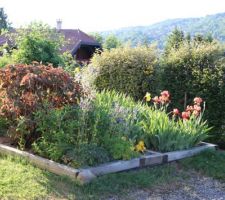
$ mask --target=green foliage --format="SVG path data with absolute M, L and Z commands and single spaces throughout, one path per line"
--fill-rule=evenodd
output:
M 117 134 L 116 136 L 109 137 L 105 136 L 104 139 L 104 144 L 105 148 L 109 151 L 113 158 L 114 159 L 119 160 L 124 159 L 122 160 L 127 160 L 139 155 L 139 153 L 134 151 L 134 145 L 132 141 L 130 139 L 130 141 L 125 137 L 121 135 L 122 136 L 118 136 L 121 134 Z
M 11 56 L 7 54 L 2 55 L 4 56 L 0 56 L 0 68 L 2 68 L 9 64 L 13 63 Z
M 134 136 L 138 134 L 141 130 L 138 129 L 132 121 L 136 120 L 132 118 L 133 114 L 133 110 L 123 107 L 122 104 L 135 106 L 135 102 L 123 95 L 119 95 L 114 92 L 112 94 L 108 92 L 104 92 L 98 95 L 91 101 L 85 100 L 80 102 L 80 106 L 74 107 L 66 107 L 62 109 L 54 110 L 47 112 L 37 112 L 35 116 L 35 120 L 37 124 L 37 132 L 42 136 L 33 145 L 33 149 L 42 156 L 48 157 L 54 160 L 64 162 L 70 162 L 74 165 L 80 166 L 81 165 L 96 164 L 103 161 L 100 156 L 98 159 L 96 151 L 100 153 L 102 148 L 102 154 L 98 155 L 106 158 L 105 150 L 111 159 L 128 159 L 137 155 L 134 151 L 134 144 L 136 141 Z M 80 160 L 73 160 L 76 159 L 80 159 L 81 153 L 80 152 L 86 148 L 82 155 L 89 151 L 90 157 L 86 156 Z M 87 145 L 91 145 L 89 150 Z M 97 146 L 95 149 L 95 143 Z
M 109 161 L 110 161 L 109 153 L 102 147 L 100 147 L 93 143 L 89 143 L 91 144 L 86 144 L 76 145 L 75 148 L 72 149 L 68 151 L 66 155 L 64 156 L 64 160 L 68 162 L 69 161 L 70 162 L 69 164 L 76 168 L 79 167 L 90 166 L 94 166 L 101 163 L 105 163 Z
M 103 45 L 104 48 L 108 50 L 115 48 L 117 48 L 121 46 L 122 44 L 116 36 L 112 34 L 112 35 L 107 36 Z
M 8 17 L 6 13 L 4 12 L 4 8 L 0 8 L 0 35 L 2 30 L 3 29 L 7 29 L 11 26 L 10 25 L 7 19 Z
M 198 118 L 193 117 L 188 121 L 179 120 L 171 119 L 169 115 L 163 110 L 159 110 L 140 103 L 136 103 L 129 97 L 112 92 L 106 92 L 108 91 L 97 94 L 96 100 L 97 98 L 102 103 L 98 103 L 105 107 L 109 110 L 111 109 L 114 116 L 118 124 L 123 124 L 122 128 L 127 127 L 121 132 L 120 131 L 117 133 L 123 133 L 120 139 L 127 139 L 133 141 L 133 144 L 137 143 L 139 140 L 144 139 L 146 144 L 148 148 L 163 151 L 171 151 L 181 149 L 186 149 L 194 146 L 206 138 L 208 133 L 209 129 L 206 122 L 202 122 L 202 116 Z
M 102 35 L 96 32 L 88 34 L 93 37 L 99 44 L 103 45 L 104 41 L 104 39 Z
M 127 47 L 123 47 L 110 50 L 106 50 L 100 54 L 95 54 L 89 67 L 93 70 L 88 69 L 85 71 L 89 71 L 89 77 L 97 89 L 101 91 L 105 89 L 114 90 L 121 93 L 127 94 L 131 96 L 136 99 L 142 99 L 144 95 L 147 90 L 155 91 L 154 83 L 155 79 L 155 74 L 157 63 L 157 59 L 156 50 L 153 46 L 147 47 L 140 46 L 135 48 Z
M 184 120 L 180 119 L 176 120 L 173 118 L 171 119 L 165 111 L 151 108 L 145 108 L 142 112 L 142 116 L 139 121 L 140 125 L 143 129 L 144 135 L 143 135 L 145 143 L 148 148 L 152 148 L 158 151 L 165 152 L 178 150 L 187 149 L 199 144 L 199 142 L 205 140 L 210 129 L 206 123 L 207 122 L 202 122 L 201 116 L 200 118 L 193 117 L 189 120 Z
M 80 67 L 80 66 L 75 60 L 72 56 L 70 52 L 64 52 L 61 56 L 62 59 L 60 65 L 61 67 L 62 65 L 63 69 L 71 75 L 74 76 L 76 73 L 76 69 L 79 69 Z
M 172 106 L 182 108 L 189 104 L 195 96 L 201 96 L 206 102 L 206 108 L 205 117 L 208 121 L 210 126 L 214 127 L 213 132 L 217 133 L 221 131 L 224 124 L 225 109 L 225 105 L 223 101 L 225 92 L 224 75 L 225 71 L 224 47 L 219 44 L 215 41 L 208 40 L 207 37 L 198 36 L 190 41 L 185 41 L 177 48 L 171 48 L 166 51 L 162 57 L 161 62 L 162 69 L 161 84 L 162 89 L 167 89 L 171 92 L 173 100 Z
M 33 144 L 33 148 L 38 154 L 61 162 L 68 163 L 74 166 L 95 165 L 108 160 L 130 159 L 139 155 L 135 148 L 136 144 L 143 140 L 148 148 L 160 151 L 170 151 L 190 148 L 196 145 L 207 137 L 208 129 L 206 122 L 202 122 L 201 118 L 192 118 L 188 121 L 171 119 L 165 111 L 156 109 L 140 103 L 136 103 L 133 99 L 124 95 L 114 92 L 105 91 L 97 93 L 95 98 L 91 101 L 89 100 L 81 101 L 80 105 L 75 107 L 65 107 L 62 109 L 53 110 L 46 112 L 37 112 L 35 116 L 35 120 L 37 124 L 37 131 L 41 137 Z M 85 155 L 89 151 L 89 156 Z
M 42 112 L 42 111 L 36 112 L 35 116 L 35 120 L 37 124 L 37 130 L 41 136 L 38 140 L 33 143 L 33 149 L 42 156 L 50 158 L 56 161 L 63 161 L 63 156 L 66 155 L 67 151 L 76 147 L 84 143 L 87 143 L 90 138 L 89 135 L 83 134 L 82 129 L 86 124 L 79 124 L 83 122 L 82 121 L 81 110 L 77 107 L 64 107 L 66 108 Z
M 37 23 L 32 23 L 28 25 L 28 26 L 18 30 L 18 32 L 14 35 L 16 43 L 17 49 L 13 50 L 12 57 L 15 63 L 23 63 L 29 64 L 33 61 L 41 62 L 44 64 L 48 64 L 50 63 L 54 65 L 54 66 L 58 66 L 62 61 L 61 57 L 60 56 L 60 49 L 63 43 L 63 38 L 57 31 L 50 28 L 47 24 Z
M 5 118 L 1 117 L 0 118 L 0 136 L 3 136 L 7 134 L 8 126 L 9 128 L 9 123 Z
M 185 40 L 183 31 L 182 31 L 178 29 L 176 27 L 173 31 L 168 37 L 165 48 L 165 52 L 166 52 L 173 48 L 177 49 L 183 44 L 184 40 Z

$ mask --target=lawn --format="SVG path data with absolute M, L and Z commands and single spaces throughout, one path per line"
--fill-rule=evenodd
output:
M 65 177 L 58 176 L 39 169 L 33 166 L 23 159 L 12 157 L 0 156 L 0 195 L 1 199 L 70 199 L 80 199 L 84 200 L 89 199 L 104 199 L 108 197 L 117 195 L 125 198 L 127 192 L 137 189 L 153 188 L 158 185 L 169 184 L 176 182 L 177 179 L 183 178 L 187 178 L 185 171 L 190 170 L 195 170 L 204 175 L 220 179 L 221 181 L 225 181 L 225 172 L 224 168 L 225 164 L 225 152 L 217 151 L 215 152 L 209 151 L 197 156 L 180 161 L 178 163 L 173 163 L 161 166 L 157 166 L 152 168 L 147 168 L 139 170 L 134 170 L 127 172 L 112 174 L 100 177 L 89 184 L 82 186 L 75 182 Z

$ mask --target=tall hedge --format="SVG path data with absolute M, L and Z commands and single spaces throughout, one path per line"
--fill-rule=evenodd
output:
M 152 46 L 150 47 L 139 46 L 135 48 L 127 47 L 122 47 L 109 50 L 106 50 L 100 54 L 95 54 L 91 62 L 91 66 L 88 68 L 92 67 L 94 72 L 97 72 L 94 78 L 93 82 L 97 89 L 101 91 L 105 89 L 112 90 L 123 93 L 128 94 L 134 98 L 139 99 L 143 98 L 144 94 L 149 90 L 154 91 L 155 89 L 154 84 L 155 78 L 155 74 L 157 63 L 157 57 L 156 48 Z
M 221 143 L 224 124 L 225 124 L 225 104 L 224 100 L 225 96 L 225 65 L 224 48 L 215 41 L 210 42 L 208 41 L 199 41 L 193 40 L 189 42 L 185 41 L 177 48 L 170 48 L 162 57 L 161 62 L 162 72 L 161 77 L 162 89 L 166 89 L 170 91 L 173 98 L 173 102 L 180 102 L 175 106 L 183 108 L 185 103 L 190 103 L 191 99 L 196 96 L 201 96 L 206 102 L 206 106 L 205 119 L 207 119 L 210 125 L 214 127 L 213 131 L 214 137 L 218 140 L 215 142 Z

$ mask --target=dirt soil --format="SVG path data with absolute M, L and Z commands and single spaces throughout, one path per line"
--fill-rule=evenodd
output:
M 4 144 L 8 145 L 12 143 L 12 142 L 11 138 L 4 136 L 0 136 L 0 144 Z

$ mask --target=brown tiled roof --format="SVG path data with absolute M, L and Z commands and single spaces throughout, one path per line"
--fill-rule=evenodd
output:
M 65 37 L 66 43 L 63 47 L 61 52 L 70 51 L 73 55 L 76 51 L 80 46 L 81 45 L 89 45 L 99 47 L 101 47 L 101 45 L 93 38 L 82 31 L 78 29 L 62 29 L 58 31 Z M 6 43 L 7 42 L 7 38 L 3 35 L 1 35 L 0 38 L 0 45 L 2 45 Z
M 84 44 L 96 46 L 100 46 L 100 44 L 94 39 L 90 36 L 78 29 L 61 29 L 59 32 L 63 35 L 64 35 L 66 42 L 65 46 L 63 47 L 63 51 L 69 50 L 67 51 L 73 51 L 78 45 L 79 47 L 81 43 Z

